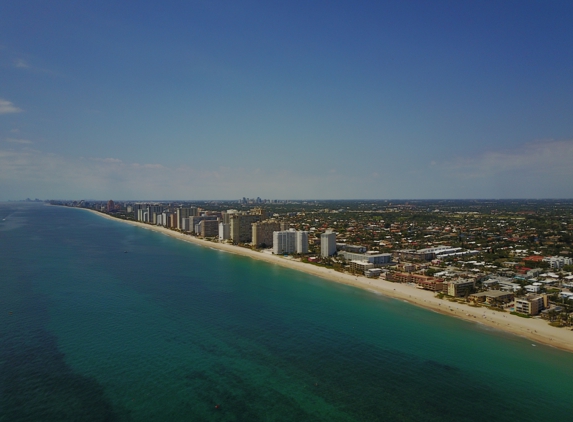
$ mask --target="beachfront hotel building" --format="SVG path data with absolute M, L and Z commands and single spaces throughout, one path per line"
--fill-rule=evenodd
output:
M 181 230 L 185 230 L 183 226 L 183 219 L 185 219 L 192 215 L 193 215 L 192 212 L 191 208 L 179 208 L 176 210 L 177 222 L 177 228 Z
M 273 234 L 273 254 L 289 254 L 293 253 L 304 254 L 308 253 L 308 232 L 304 231 L 296 231 L 292 229 L 284 231 L 275 231 Z
M 218 237 L 219 220 L 201 220 L 195 227 L 195 232 L 200 236 L 205 238 L 208 237 Z
M 459 279 L 460 280 L 455 280 L 444 283 L 443 288 L 443 292 L 449 296 L 456 297 L 463 297 L 470 294 L 473 290 L 475 286 L 475 280 Z
M 228 223 L 220 222 L 218 228 L 219 241 L 220 240 L 226 240 L 230 239 L 230 224 Z
M 528 315 L 536 315 L 540 313 L 540 311 L 546 308 L 548 304 L 548 300 L 546 295 L 527 294 L 527 296 L 515 299 L 515 312 Z
M 191 216 L 187 219 L 189 219 L 189 229 L 197 234 L 199 234 L 200 233 L 196 230 L 198 225 L 201 221 L 213 221 L 217 222 L 219 217 L 215 215 L 204 215 L 202 216 Z
M 424 275 L 407 272 L 391 272 L 387 274 L 386 279 L 389 281 L 404 283 L 414 283 L 419 288 L 436 292 L 442 291 L 444 284 L 442 279 Z
M 363 253 L 349 252 L 344 250 L 338 252 L 338 256 L 342 257 L 348 261 L 365 261 L 373 264 L 376 266 L 378 266 L 391 263 L 392 254 L 388 253 L 380 253 L 377 251 L 370 251 Z
M 295 252 L 296 248 L 296 231 L 275 231 L 273 234 L 273 253 L 277 255 L 282 254 L 291 254 Z
M 366 261 L 354 260 L 350 262 L 350 269 L 351 273 L 358 274 L 365 274 L 366 271 L 374 268 L 374 264 L 368 262 Z
M 306 231 L 297 231 L 296 234 L 296 247 L 295 249 L 297 254 L 304 254 L 308 253 L 308 247 L 309 243 L 308 240 L 308 232 Z
M 334 255 L 336 252 L 336 234 L 331 230 L 327 230 L 326 232 L 321 234 L 321 257 L 328 257 Z
M 252 242 L 252 224 L 262 220 L 263 214 L 237 214 L 239 213 L 230 215 L 230 237 L 233 243 L 248 243 Z
M 273 232 L 280 231 L 280 223 L 275 220 L 267 220 L 265 221 L 256 222 L 252 224 L 252 245 L 256 247 L 272 247 L 274 243 Z
M 477 303 L 498 304 L 503 303 L 503 304 L 511 302 L 514 298 L 514 294 L 511 292 L 496 290 L 489 290 L 489 291 L 471 294 L 467 299 L 471 302 Z

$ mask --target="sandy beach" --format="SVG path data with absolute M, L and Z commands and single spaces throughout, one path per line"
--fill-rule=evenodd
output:
M 380 279 L 373 279 L 344 273 L 271 254 L 255 251 L 247 248 L 204 240 L 159 226 L 155 226 L 133 221 L 120 219 L 92 210 L 85 209 L 102 217 L 158 232 L 184 241 L 211 248 L 228 252 L 279 265 L 300 271 L 332 281 L 376 292 L 392 298 L 401 299 L 415 305 L 448 315 L 484 325 L 495 329 L 525 337 L 532 341 L 532 346 L 536 343 L 541 343 L 565 350 L 573 352 L 573 331 L 569 328 L 559 328 L 548 325 L 547 321 L 536 318 L 523 318 L 504 312 L 496 312 L 483 307 L 473 307 L 463 304 L 437 298 L 432 292 L 419 289 L 408 284 L 395 283 Z

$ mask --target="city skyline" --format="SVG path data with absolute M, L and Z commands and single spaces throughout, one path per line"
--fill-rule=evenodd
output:
M 0 114 L 0 200 L 31 198 L 157 199 L 232 200 L 242 196 L 287 199 L 369 199 L 573 198 L 573 94 L 572 22 L 573 6 L 568 2 L 483 2 L 472 4 L 410 2 L 308 3 L 197 2 L 183 4 L 139 2 L 136 8 L 126 4 L 7 3 L 0 5 Z

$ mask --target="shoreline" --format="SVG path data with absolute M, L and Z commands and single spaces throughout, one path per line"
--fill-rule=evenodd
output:
M 390 282 L 383 279 L 374 279 L 338 272 L 334 270 L 284 258 L 280 256 L 256 251 L 233 245 L 208 241 L 162 227 L 129 220 L 120 219 L 94 210 L 83 208 L 77 208 L 91 212 L 104 218 L 164 234 L 171 237 L 197 245 L 252 258 L 299 271 L 331 281 L 355 287 L 396 299 L 401 299 L 413 305 L 468 321 L 481 324 L 494 329 L 526 338 L 530 340 L 566 351 L 573 352 L 573 331 L 569 329 L 550 326 L 547 321 L 536 318 L 523 318 L 504 312 L 498 312 L 482 307 L 472 307 L 468 305 L 437 298 L 433 292 L 419 289 L 408 284 Z

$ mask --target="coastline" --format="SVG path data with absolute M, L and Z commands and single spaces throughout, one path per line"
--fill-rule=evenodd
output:
M 159 226 L 154 226 L 134 221 L 120 219 L 91 209 L 79 208 L 89 211 L 104 218 L 129 224 L 134 226 L 164 234 L 177 239 L 205 247 L 252 258 L 292 269 L 335 282 L 382 294 L 389 297 L 406 301 L 411 304 L 430 310 L 483 325 L 491 328 L 527 338 L 527 339 L 573 353 L 573 333 L 570 329 L 553 327 L 548 325 L 547 321 L 536 318 L 523 318 L 504 312 L 496 312 L 483 307 L 472 307 L 467 305 L 436 298 L 432 292 L 419 289 L 407 284 L 389 282 L 383 279 L 372 279 L 340 272 L 271 254 L 264 253 L 233 245 L 213 242 L 194 237 Z

